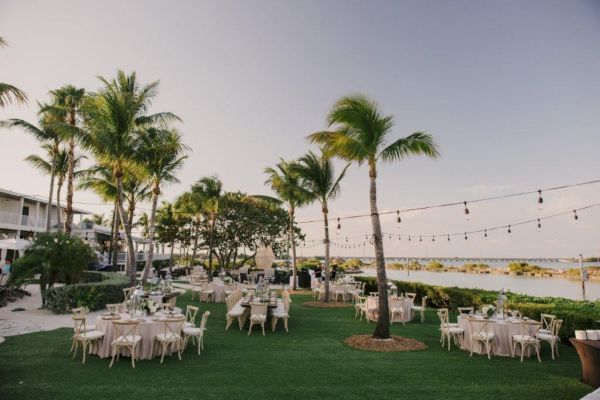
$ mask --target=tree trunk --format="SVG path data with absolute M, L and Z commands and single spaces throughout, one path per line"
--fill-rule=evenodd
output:
M 149 247 L 148 247 L 145 267 L 142 276 L 142 283 L 146 283 L 150 272 L 152 268 L 153 257 L 154 253 L 154 238 L 156 229 L 155 222 L 155 218 L 158 199 L 160 192 L 156 184 L 153 190 L 152 205 L 150 214 L 149 225 L 149 231 L 148 235 L 150 239 Z
M 294 234 L 293 227 L 294 217 L 295 211 L 293 206 L 290 206 L 289 215 L 289 231 L 290 241 L 292 249 L 292 278 L 293 282 L 292 286 L 292 290 L 296 290 L 297 287 L 296 282 L 296 250 Z
M 324 237 L 325 237 L 324 241 L 325 259 L 324 263 L 325 275 L 325 297 L 324 301 L 329 302 L 330 295 L 329 278 L 330 280 L 329 261 L 329 239 L 328 216 L 328 210 L 326 202 L 322 207 L 324 222 Z
M 57 228 L 58 232 L 62 232 L 61 213 L 62 211 L 61 206 L 60 197 L 63 184 L 63 180 L 60 177 L 57 183 L 57 194 L 56 192 L 57 200 Z
M 211 218 L 209 234 L 209 258 L 208 263 L 209 277 L 209 281 L 212 281 L 212 271 L 213 249 L 213 244 L 214 226 L 216 222 L 214 217 L 212 218 Z
M 112 261 L 112 268 L 113 272 L 116 272 L 118 268 L 117 263 L 117 258 L 118 250 L 117 246 L 118 228 L 118 218 L 117 201 L 115 200 L 113 211 L 113 218 L 111 230 L 111 240 L 109 256 L 109 261 Z
M 73 189 L 74 179 L 75 157 L 74 150 L 75 152 L 75 141 L 73 137 L 69 140 L 68 153 L 68 159 L 67 182 L 67 197 L 66 199 L 67 203 L 66 207 L 65 226 L 65 231 L 69 236 L 72 230 L 73 216 Z M 74 119 L 72 119 L 71 125 L 74 125 Z
M 122 222 L 124 228 L 126 239 L 127 254 L 126 271 L 126 275 L 129 277 L 131 286 L 135 286 L 136 282 L 136 259 L 130 226 L 127 219 L 127 215 L 124 209 L 122 201 L 122 173 L 116 173 L 117 187 L 117 205 L 121 222 Z
M 199 230 L 200 222 L 198 218 L 197 222 L 195 219 L 194 224 L 194 241 L 191 260 L 190 265 L 190 267 L 194 267 L 195 260 L 197 252 L 198 241 L 199 237 Z
M 168 270 L 170 274 L 172 271 L 172 264 L 173 258 L 174 246 L 175 242 L 174 241 L 170 243 L 170 256 Z
M 51 167 L 51 171 L 49 197 L 46 212 L 46 233 L 50 232 L 51 228 L 51 209 L 53 201 L 53 196 L 54 184 L 56 173 L 56 156 L 57 150 L 56 147 L 53 151 L 53 155 Z
M 387 289 L 387 280 L 385 266 L 385 261 L 380 221 L 377 205 L 377 199 L 376 180 L 377 174 L 375 165 L 370 165 L 369 173 L 370 179 L 370 197 L 371 217 L 374 240 L 377 274 L 377 280 L 379 297 L 378 312 L 378 321 L 372 337 L 379 339 L 388 339 L 390 336 L 390 330 L 389 311 Z

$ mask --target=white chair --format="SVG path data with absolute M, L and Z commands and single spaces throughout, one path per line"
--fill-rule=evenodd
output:
M 199 308 L 195 306 L 187 305 L 186 308 L 185 320 L 184 324 L 184 328 L 187 327 L 194 327 L 195 325 L 195 321 L 197 313 L 199 310 Z
M 124 302 L 128 301 L 131 297 L 135 288 L 136 287 L 131 287 L 123 289 L 124 297 Z
M 284 292 L 282 300 L 278 305 L 273 311 L 271 316 L 272 326 L 272 330 L 274 333 L 278 320 L 281 319 L 284 321 L 284 327 L 287 333 L 288 329 L 289 309 L 290 299 L 288 294 Z
M 240 295 L 231 294 L 226 300 L 228 311 L 226 315 L 226 326 L 225 330 L 229 329 L 233 321 L 233 320 L 237 319 L 239 324 L 240 332 L 243 328 L 247 315 L 247 308 L 245 308 L 240 304 L 241 292 Z
M 179 360 L 181 360 L 181 352 L 183 341 L 181 334 L 185 319 L 184 315 L 179 317 L 171 318 L 166 318 L 164 321 L 164 326 L 163 333 L 157 334 L 155 337 L 155 341 L 161 345 L 161 364 L 163 363 L 165 352 L 167 347 L 174 345 L 176 346 Z
M 212 301 L 210 300 L 214 301 L 214 296 L 215 292 L 214 287 L 210 284 L 205 284 L 202 288 L 200 292 L 200 301 L 202 302 L 206 301 L 207 302 Z
M 139 324 L 139 320 L 115 320 L 113 323 L 115 330 L 116 339 L 113 340 L 111 344 L 112 348 L 111 353 L 112 356 L 109 368 L 113 366 L 115 359 L 118 361 L 120 357 L 120 351 L 122 347 L 128 349 L 131 357 L 132 367 L 135 368 L 135 360 L 137 356 L 136 351 L 138 345 L 141 340 L 141 336 L 137 335 L 137 328 Z
M 428 297 L 429 296 L 423 296 L 421 300 L 421 306 L 414 306 L 416 305 L 411 306 L 411 311 L 414 317 L 414 313 L 419 312 L 421 316 L 421 322 L 423 323 L 425 319 L 426 301 Z
M 536 352 L 538 360 L 541 364 L 540 353 L 540 340 L 533 335 L 529 335 L 529 327 L 536 324 L 529 323 L 524 321 L 519 323 L 520 327 L 520 334 L 516 334 L 512 336 L 512 357 L 515 356 L 517 344 L 519 344 L 521 352 L 520 357 L 522 363 L 523 361 L 524 353 L 528 348 L 533 347 Z
M 540 322 L 541 326 L 539 330 L 538 329 L 538 333 L 547 334 L 553 334 L 551 327 L 552 323 L 556 318 L 556 316 L 555 315 L 547 314 L 541 314 L 540 317 Z
M 198 355 L 200 355 L 202 350 L 204 350 L 203 342 L 204 334 L 206 330 L 206 322 L 211 312 L 207 311 L 203 313 L 200 325 L 199 327 L 191 326 L 184 326 L 183 330 L 184 338 L 183 348 L 185 349 L 187 347 L 187 343 L 190 337 L 197 341 L 198 351 Z
M 442 314 L 443 318 L 446 322 L 445 326 L 454 328 L 458 328 L 459 327 L 458 323 L 455 323 L 449 322 L 449 312 L 448 308 L 441 308 L 439 309 L 438 310 L 438 315 Z M 444 343 L 444 334 L 442 330 L 440 328 L 440 343 Z
M 549 343 L 551 347 L 552 358 L 554 361 L 554 355 L 559 356 L 558 349 L 558 342 L 560 342 L 559 332 L 562 324 L 564 320 L 558 319 L 553 319 L 550 326 L 550 333 L 542 332 L 542 329 L 538 330 L 535 336 L 541 341 L 544 341 Z
M 392 299 L 389 301 L 390 323 L 391 324 L 393 324 L 395 316 L 399 316 L 401 319 L 402 324 L 405 325 L 404 299 Z
M 360 320 L 361 322 L 364 315 L 366 319 L 367 307 L 367 297 L 363 296 L 361 296 L 357 294 L 356 296 L 355 294 L 355 318 L 358 318 L 360 315 Z
M 251 334 L 253 326 L 256 324 L 260 325 L 262 329 L 263 336 L 265 336 L 265 330 L 264 328 L 267 317 L 268 304 L 264 303 L 252 303 L 250 307 L 251 307 L 250 316 L 250 324 L 248 333 L 248 337 Z
M 79 344 L 81 344 L 83 356 L 82 363 L 85 364 L 86 354 L 87 347 L 99 343 L 103 338 L 105 333 L 94 330 L 90 330 L 87 328 L 85 315 L 72 315 L 74 323 L 74 333 L 72 339 L 73 343 L 70 351 L 74 350 L 73 359 L 76 357 Z
M 414 301 L 415 297 L 416 297 L 416 293 L 408 293 L 407 291 L 406 296 L 406 297 Z
M 317 280 L 316 287 L 311 288 L 312 294 L 312 300 L 314 301 L 319 299 L 320 297 L 320 284 Z
M 471 358 L 473 353 L 476 345 L 479 345 L 479 353 L 481 353 L 484 345 L 488 359 L 490 359 L 493 352 L 494 346 L 494 333 L 489 331 L 489 320 L 472 318 L 467 319 L 471 330 L 470 345 L 471 348 L 470 355 Z
M 457 312 L 458 310 L 459 315 L 464 316 L 468 316 L 473 314 L 474 312 L 474 307 L 457 307 Z
M 334 298 L 337 303 L 339 297 L 341 297 L 342 302 L 343 301 L 345 301 L 345 297 L 346 291 L 343 285 L 334 285 L 333 288 Z
M 448 352 L 451 348 L 451 341 L 454 340 L 456 346 L 459 347 L 462 342 L 464 338 L 464 329 L 457 326 L 452 325 L 449 323 L 447 309 L 446 312 L 440 311 L 437 312 L 438 316 L 440 320 L 440 329 L 442 338 L 441 342 L 443 348 L 445 345 L 445 341 L 448 340 Z

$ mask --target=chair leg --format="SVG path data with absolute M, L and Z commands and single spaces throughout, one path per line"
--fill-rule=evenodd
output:
M 161 359 L 160 363 L 162 364 L 164 359 L 165 349 L 165 345 L 163 342 L 162 346 L 162 350 Z
M 82 360 L 82 364 L 85 364 L 86 355 L 87 341 L 84 341 L 83 343 L 82 350 L 83 356 Z
M 75 345 L 74 352 L 72 359 L 75 359 L 77 354 L 78 342 L 76 341 L 75 340 L 74 345 Z
M 520 344 L 521 350 L 521 359 L 520 357 L 521 364 L 523 362 L 524 352 L 525 347 L 523 343 Z
M 135 347 L 136 347 L 134 343 L 131 347 L 130 355 L 131 355 L 132 368 L 135 368 L 135 356 L 136 358 Z
M 555 342 L 555 346 L 556 356 L 559 357 L 560 357 L 558 349 L 559 347 L 557 342 Z
M 115 358 L 116 352 L 116 346 L 113 346 L 112 350 L 112 354 L 111 361 L 109 365 L 109 369 L 110 368 L 113 366 Z
M 251 334 L 253 325 L 253 321 L 250 321 L 250 324 L 248 332 L 248 336 Z
M 261 325 L 263 336 L 265 336 L 265 322 L 262 322 Z
M 284 327 L 286 331 L 286 333 L 289 333 L 288 328 L 288 317 L 284 318 Z
M 536 344 L 536 351 L 539 364 L 540 362 L 541 364 L 540 351 L 540 344 L 538 344 L 540 343 Z

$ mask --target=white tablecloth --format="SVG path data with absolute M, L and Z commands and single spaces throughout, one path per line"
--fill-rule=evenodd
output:
M 512 335 L 522 334 L 522 329 L 521 324 L 514 320 L 490 320 L 488 327 L 488 331 L 494 333 L 494 341 L 493 354 L 500 356 L 511 356 L 512 346 Z M 471 337 L 473 328 L 465 317 L 459 316 L 457 320 L 460 328 L 464 329 L 464 339 L 461 348 L 471 352 Z M 541 326 L 535 320 L 530 323 L 525 325 L 524 334 L 533 336 Z M 480 353 L 480 345 L 475 345 L 474 352 Z M 481 353 L 485 352 L 484 345 Z M 518 347 L 517 351 L 521 351 Z
M 139 359 L 151 359 L 157 354 L 154 352 L 160 350 L 160 346 L 155 350 L 155 336 L 164 332 L 165 323 L 161 321 L 154 321 L 154 317 L 149 316 L 140 318 L 144 320 L 137 326 L 137 335 L 141 336 L 141 340 L 136 351 Z M 116 330 L 111 320 L 103 319 L 103 316 L 98 316 L 96 322 L 96 330 L 104 333 L 104 338 L 99 346 L 94 346 L 90 352 L 92 354 L 96 354 L 102 358 L 112 357 L 112 349 L 111 344 L 115 338 Z M 128 351 L 124 349 L 121 352 L 122 355 L 127 355 Z M 176 351 L 174 345 L 171 351 Z M 126 313 L 121 315 L 125 317 Z
M 393 320 L 390 322 L 407 322 L 411 321 L 412 317 L 411 308 L 414 304 L 412 299 L 408 298 L 404 298 L 402 305 L 404 312 L 403 317 L 399 314 L 395 314 Z M 367 308 L 366 319 L 369 321 L 377 321 L 378 315 L 377 311 L 379 298 L 375 296 L 368 296 L 367 299 Z M 392 301 L 388 298 L 388 302 Z

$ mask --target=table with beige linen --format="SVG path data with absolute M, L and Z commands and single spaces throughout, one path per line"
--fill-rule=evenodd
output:
M 413 299 L 407 298 L 396 298 L 388 297 L 388 304 L 390 304 L 392 300 L 396 300 L 401 301 L 404 313 L 402 315 L 398 313 L 394 314 L 392 322 L 408 322 L 412 320 L 412 315 L 411 308 L 414 304 Z M 367 306 L 366 319 L 369 321 L 377 321 L 378 317 L 378 313 L 377 311 L 379 303 L 379 296 L 368 296 L 366 300 Z
M 140 321 L 135 334 L 142 338 L 136 350 L 137 358 L 142 360 L 154 358 L 160 350 L 161 346 L 155 346 L 155 336 L 164 332 L 166 314 L 158 313 L 154 316 L 139 316 L 135 319 Z M 119 318 L 124 319 L 129 319 L 129 315 L 124 313 L 116 316 L 101 315 L 97 317 L 96 324 L 96 330 L 104 333 L 103 339 L 99 345 L 92 348 L 89 354 L 95 354 L 102 358 L 106 358 L 111 357 L 112 348 L 111 343 L 115 339 L 116 331 L 112 321 Z M 123 348 L 120 355 L 129 355 L 129 350 Z M 176 351 L 176 346 L 170 346 L 171 348 L 166 350 L 170 353 Z M 174 313 L 170 318 L 181 316 L 181 314 Z M 178 323 L 170 323 L 173 329 Z
M 494 333 L 493 346 L 493 354 L 499 356 L 512 356 L 512 336 L 522 334 L 534 336 L 540 327 L 540 322 L 533 320 L 524 321 L 519 319 L 510 318 L 506 319 L 489 319 L 488 332 Z M 471 341 L 472 329 L 466 316 L 458 316 L 457 321 L 460 328 L 464 329 L 464 338 L 461 349 L 471 352 Z M 475 344 L 474 352 L 482 354 L 485 353 L 485 346 L 480 346 Z M 475 318 L 483 320 L 483 316 L 472 316 Z M 521 323 L 526 322 L 523 329 Z M 529 349 L 526 355 L 530 356 Z M 518 347 L 516 351 L 520 351 Z

